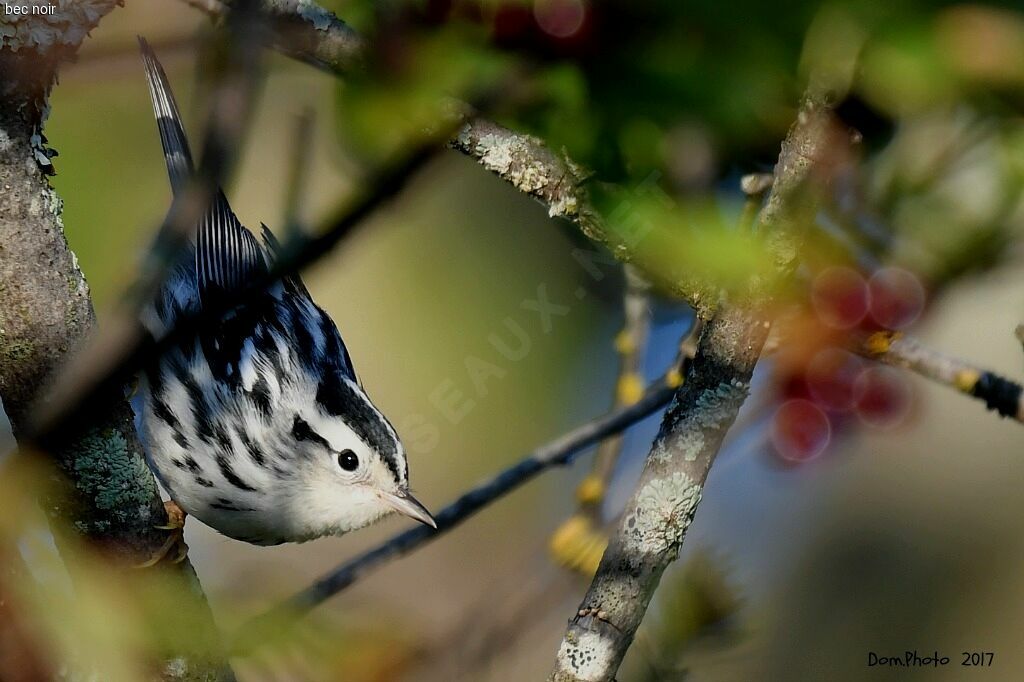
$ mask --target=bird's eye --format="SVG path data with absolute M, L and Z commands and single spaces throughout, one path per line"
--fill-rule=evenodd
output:
M 359 460 L 356 454 L 351 450 L 346 449 L 338 454 L 338 461 L 339 465 L 343 470 L 351 472 L 356 470 L 359 465 Z

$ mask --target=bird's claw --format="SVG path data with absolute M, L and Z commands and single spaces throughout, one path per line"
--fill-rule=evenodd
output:
M 165 512 L 167 517 L 167 524 L 154 527 L 163 530 L 180 530 L 184 528 L 187 513 L 173 500 L 169 500 L 164 503 Z
M 135 565 L 135 568 L 142 569 L 149 568 L 168 558 L 172 564 L 181 563 L 187 557 L 188 547 L 184 540 L 183 530 L 186 516 L 186 512 L 172 500 L 164 503 L 167 519 L 167 524 L 153 526 L 157 529 L 169 531 L 169 535 L 163 544 L 153 554 L 150 558 L 143 562 Z

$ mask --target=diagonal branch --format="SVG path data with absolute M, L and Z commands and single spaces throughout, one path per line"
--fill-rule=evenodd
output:
M 284 54 L 322 69 L 342 75 L 360 67 L 366 51 L 366 41 L 353 29 L 339 19 L 330 11 L 309 0 L 260 0 L 260 8 L 271 29 L 269 40 L 271 46 Z M 227 14 L 234 0 L 184 0 L 191 6 L 205 13 L 215 22 L 221 21 Z
M 56 394 L 53 402 L 37 415 L 29 435 L 34 439 L 45 439 L 65 428 L 72 417 L 84 410 L 98 397 L 115 387 L 121 386 L 137 372 L 183 339 L 190 338 L 205 325 L 217 323 L 227 314 L 276 282 L 303 269 L 326 255 L 366 219 L 398 194 L 412 177 L 435 158 L 439 144 L 436 139 L 429 138 L 397 162 L 383 169 L 355 194 L 324 233 L 309 237 L 296 233 L 282 245 L 281 255 L 269 270 L 248 281 L 231 296 L 192 314 L 180 317 L 172 328 L 158 340 L 138 334 L 126 339 L 113 336 L 110 343 L 112 358 L 107 359 L 101 372 L 92 372 L 83 380 Z
M 748 392 L 750 379 L 770 328 L 767 311 L 773 293 L 766 283 L 754 283 L 745 298 L 722 305 L 702 330 L 693 364 L 665 415 L 635 491 L 601 561 L 598 571 L 559 648 L 551 682 L 592 682 L 613 680 L 665 569 L 675 559 L 700 500 L 709 469 Z M 782 148 L 771 193 L 759 217 L 759 227 L 765 234 L 781 279 L 793 269 L 802 228 L 813 216 L 810 198 L 812 174 L 821 159 L 828 136 L 829 114 L 822 100 L 809 94 Z
M 200 149 L 200 162 L 196 172 L 175 197 L 124 303 L 106 318 L 104 328 L 80 350 L 62 371 L 60 389 L 36 406 L 32 428 L 34 437 L 44 440 L 49 433 L 62 430 L 69 416 L 82 415 L 87 417 L 96 395 L 117 390 L 131 379 L 131 374 L 119 371 L 123 358 L 147 344 L 150 336 L 141 320 L 141 311 L 152 301 L 194 233 L 200 219 L 233 167 L 246 130 L 260 76 L 259 47 L 254 37 L 264 31 L 253 8 L 253 0 L 239 0 L 226 21 L 228 29 L 213 70 L 205 131 Z

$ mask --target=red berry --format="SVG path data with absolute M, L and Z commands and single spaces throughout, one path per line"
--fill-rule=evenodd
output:
M 819 273 L 815 278 L 812 285 L 811 299 L 819 319 L 824 325 L 836 329 L 850 329 L 859 324 L 867 315 L 869 304 L 869 291 L 863 277 L 854 269 L 843 266 L 832 266 Z
M 855 403 L 854 386 L 863 369 L 864 363 L 856 356 L 846 351 L 834 347 L 821 350 L 809 362 L 805 371 L 807 385 L 810 394 L 816 402 L 828 410 L 837 411 L 847 411 L 852 409 Z
M 885 367 L 873 367 L 862 371 L 854 386 L 854 391 L 857 414 L 866 425 L 883 429 L 891 429 L 902 423 L 909 414 L 912 398 L 910 385 L 898 371 Z
M 583 0 L 538 0 L 534 6 L 534 15 L 538 25 L 544 32 L 555 38 L 563 39 L 571 37 L 579 31 L 583 26 L 586 14 L 586 9 Z
M 809 461 L 819 456 L 830 442 L 831 428 L 828 416 L 815 404 L 807 400 L 797 399 L 785 402 L 778 409 L 773 420 L 771 435 L 772 444 L 780 457 L 787 461 L 796 463 Z
M 926 296 L 923 285 L 914 274 L 904 269 L 896 267 L 882 267 L 871 276 L 868 284 L 870 295 L 870 313 L 873 320 L 880 326 L 890 329 L 899 329 L 907 327 L 917 319 L 923 310 Z

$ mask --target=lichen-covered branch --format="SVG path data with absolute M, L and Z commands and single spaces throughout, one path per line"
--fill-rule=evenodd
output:
M 708 471 L 747 394 L 749 382 L 770 327 L 767 308 L 772 296 L 771 283 L 753 282 L 745 297 L 722 305 L 701 331 L 697 352 L 683 383 L 666 413 L 640 479 L 589 588 L 562 641 L 550 681 L 555 682 L 593 682 L 613 680 L 665 569 L 676 557 L 701 498 Z M 781 279 L 792 270 L 802 229 L 812 215 L 811 175 L 821 156 L 828 136 L 829 114 L 819 98 L 808 96 L 781 150 L 770 195 L 759 217 L 758 227 L 767 240 Z
M 451 147 L 465 154 L 521 192 L 533 197 L 548 207 L 549 216 L 568 220 L 574 223 L 586 237 L 603 246 L 624 263 L 635 263 L 635 250 L 628 247 L 626 240 L 609 228 L 601 214 L 591 205 L 587 189 L 588 173 L 564 154 L 555 153 L 539 138 L 514 131 L 484 118 L 475 117 L 468 120 L 450 143 Z M 717 303 L 718 287 L 682 272 L 671 278 L 646 269 L 642 272 L 664 291 L 673 293 L 693 305 L 701 316 L 709 315 Z
M 950 387 L 985 402 L 987 408 L 1019 422 L 1024 422 L 1024 388 L 1020 384 L 970 364 L 958 358 L 945 355 L 926 346 L 916 339 L 899 332 L 881 331 L 855 341 L 850 347 L 862 356 L 890 365 L 907 369 L 936 382 Z
M 603 243 L 607 241 L 607 232 L 599 216 L 590 206 L 585 188 L 586 172 L 564 155 L 554 153 L 539 138 L 515 132 L 496 123 L 480 118 L 476 118 L 467 122 L 452 141 L 450 146 L 478 161 L 482 166 L 510 184 L 516 189 L 537 199 L 547 206 L 549 216 L 574 221 L 587 236 Z
M 277 50 L 291 57 L 339 74 L 348 73 L 359 66 L 366 49 L 365 41 L 357 32 L 335 16 L 332 12 L 309 0 L 260 0 L 259 5 L 269 30 L 269 42 Z M 204 12 L 216 22 L 227 14 L 231 3 L 218 0 L 184 0 L 190 5 Z
M 96 325 L 87 283 L 64 237 L 61 200 L 47 182 L 52 170 L 42 131 L 49 92 L 59 64 L 73 55 L 86 33 L 118 2 L 59 3 L 56 14 L 7 17 L 0 26 L 0 303 L 0 397 L 19 441 L 29 432 L 30 414 L 45 391 L 57 380 L 59 370 Z M 78 425 L 46 445 L 62 477 L 44 502 L 60 545 L 61 537 L 79 536 L 123 566 L 145 560 L 163 544 L 166 536 L 154 527 L 166 521 L 162 504 L 134 428 L 132 410 L 119 390 L 104 396 L 95 421 Z M 183 659 L 186 668 L 180 679 L 231 679 L 225 662 Z M 183 586 L 182 599 L 193 599 L 203 607 L 196 610 L 208 614 L 191 566 L 186 562 L 172 570 Z M 212 617 L 195 626 L 206 629 L 215 641 Z
M 55 49 L 64 58 L 99 17 L 84 12 L 90 6 L 101 16 L 116 3 L 86 3 L 66 16 L 50 20 L 31 15 L 14 24 L 4 24 L 0 61 L 0 238 L 0 395 L 17 437 L 25 433 L 29 413 L 42 388 L 54 380 L 55 372 L 88 334 L 96 322 L 86 281 L 64 238 L 61 201 L 47 181 L 50 163 L 41 139 L 46 99 L 54 73 L 28 66 L 30 62 L 55 68 L 60 60 L 52 56 Z M 59 463 L 76 484 L 76 510 L 63 509 L 82 533 L 106 544 L 112 552 L 138 556 L 158 534 L 151 527 L 164 518 L 154 482 L 144 463 L 127 403 L 119 396 L 112 400 L 104 422 L 88 429 L 58 452 Z

